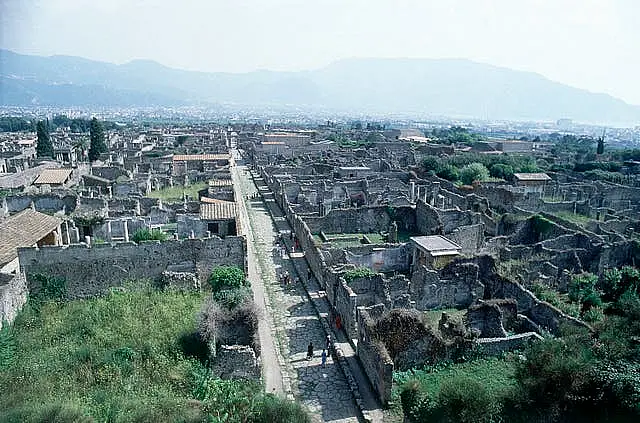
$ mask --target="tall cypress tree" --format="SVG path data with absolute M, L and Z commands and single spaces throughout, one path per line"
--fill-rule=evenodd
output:
M 38 157 L 53 157 L 54 153 L 53 151 L 53 147 L 49 133 L 47 122 L 41 120 L 37 122 L 37 141 L 36 152 Z
M 102 153 L 106 153 L 108 150 L 107 146 L 105 142 L 104 130 L 101 122 L 94 117 L 91 121 L 90 126 L 90 144 L 88 156 L 90 161 L 92 162 L 98 159 L 99 155 Z

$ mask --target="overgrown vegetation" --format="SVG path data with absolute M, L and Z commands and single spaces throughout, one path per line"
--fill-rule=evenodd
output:
M 165 241 L 168 239 L 168 235 L 164 232 L 158 229 L 139 228 L 141 229 L 136 230 L 130 239 L 134 242 L 139 243 L 143 241 L 150 241 L 152 240 Z
M 500 179 L 511 180 L 514 172 L 535 172 L 541 170 L 533 156 L 521 155 L 487 155 L 472 153 L 465 153 L 447 157 L 442 157 L 428 156 L 421 162 L 422 171 L 434 174 L 444 179 L 454 182 L 460 181 L 464 183 L 469 184 L 475 180 L 483 181 L 491 177 Z
M 147 287 L 137 292 L 113 292 L 101 298 L 68 302 L 43 301 L 35 308 L 31 299 L 11 326 L 5 326 L 0 333 L 0 415 L 1 422 L 225 422 L 236 423 L 278 421 L 293 423 L 310 421 L 304 409 L 298 404 L 263 394 L 260 384 L 243 381 L 224 381 L 213 377 L 193 348 L 197 342 L 184 342 L 197 328 L 196 316 L 205 298 L 199 293 L 160 292 Z
M 550 337 L 530 345 L 520 354 L 510 354 L 500 359 L 484 359 L 456 364 L 448 363 L 415 371 L 396 374 L 396 395 L 400 398 L 404 413 L 410 421 L 451 422 L 489 422 L 498 421 L 521 422 L 627 422 L 640 420 L 640 314 L 640 270 L 627 266 L 622 268 L 605 271 L 600 278 L 588 273 L 573 276 L 568 286 L 568 294 L 561 294 L 543 285 L 534 285 L 532 289 L 538 298 L 553 304 L 567 313 L 591 322 L 594 331 L 564 327 L 560 338 Z
M 357 279 L 361 278 L 374 277 L 377 273 L 370 269 L 365 267 L 358 267 L 358 268 L 346 271 L 343 276 L 347 283 L 350 283 Z

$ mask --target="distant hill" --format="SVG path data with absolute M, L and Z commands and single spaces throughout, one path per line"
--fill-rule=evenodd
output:
M 7 50 L 0 50 L 0 105 L 127 106 L 174 105 L 200 103 L 231 103 L 247 105 L 288 105 L 298 107 L 320 107 L 346 111 L 381 112 L 411 112 L 428 114 L 493 119 L 553 120 L 566 117 L 579 121 L 623 123 L 640 123 L 640 107 L 631 105 L 609 95 L 593 93 L 551 81 L 538 74 L 511 70 L 461 59 L 350 59 L 338 61 L 318 70 L 298 72 L 205 73 L 173 69 L 152 61 L 138 60 L 119 65 L 67 56 L 42 57 L 17 54 Z

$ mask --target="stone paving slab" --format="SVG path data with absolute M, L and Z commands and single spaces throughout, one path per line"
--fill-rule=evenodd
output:
M 361 420 L 361 413 L 357 406 L 349 383 L 338 363 L 329 358 L 323 368 L 320 355 L 326 336 L 323 324 L 300 281 L 285 285 L 280 283 L 278 276 L 285 271 L 292 275 L 296 274 L 291 257 L 305 257 L 299 253 L 281 255 L 276 247 L 277 231 L 264 202 L 260 200 L 246 201 L 248 218 L 254 237 L 253 243 L 261 272 L 260 276 L 267 292 L 267 310 L 272 316 L 274 322 L 276 342 L 285 362 L 284 368 L 289 382 L 294 396 L 310 410 L 318 421 L 345 423 L 357 422 Z M 239 189 L 245 197 L 256 192 L 255 183 L 245 174 L 240 174 L 241 185 Z M 314 343 L 314 355 L 311 360 L 306 359 L 308 342 Z

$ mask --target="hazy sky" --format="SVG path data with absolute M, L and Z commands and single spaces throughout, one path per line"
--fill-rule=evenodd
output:
M 640 0 L 258 0 L 0 0 L 0 46 L 17 52 L 42 55 L 65 54 L 118 63 L 137 58 L 153 59 L 169 66 L 204 71 L 298 70 L 321 67 L 336 59 L 352 57 L 459 57 L 543 74 L 551 79 L 593 91 L 608 93 L 635 104 L 640 104 Z

